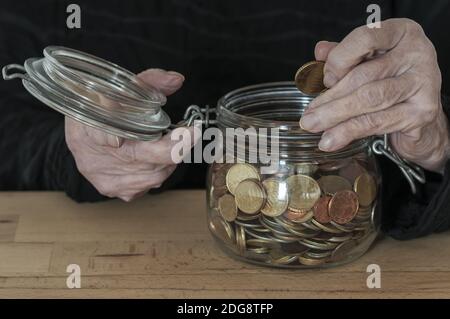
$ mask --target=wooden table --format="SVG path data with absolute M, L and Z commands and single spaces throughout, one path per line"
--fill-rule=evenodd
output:
M 11 297 L 100 297 L 227 298 L 309 298 L 422 297 L 450 297 L 450 232 L 407 242 L 400 242 L 387 238 L 380 241 L 362 258 L 351 264 L 332 269 L 300 271 L 274 269 L 250 265 L 232 259 L 223 253 L 213 241 L 207 229 L 205 214 L 204 191 L 174 191 L 155 196 L 148 196 L 132 203 L 124 203 L 116 200 L 94 204 L 76 204 L 60 192 L 0 192 L 0 298 Z M 366 283 L 367 276 L 366 267 L 374 262 L 381 267 L 381 289 L 368 289 Z M 78 264 L 81 269 L 81 289 L 68 289 L 66 285 L 67 274 L 66 269 L 68 264 Z

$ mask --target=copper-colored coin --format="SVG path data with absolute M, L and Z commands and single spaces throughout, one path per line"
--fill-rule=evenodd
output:
M 308 176 L 299 174 L 291 176 L 287 179 L 288 188 L 289 192 L 289 208 L 295 211 L 299 211 L 310 210 L 314 205 L 321 195 L 321 191 L 319 186 L 317 182 L 312 178 Z
M 369 206 L 373 202 L 376 197 L 377 191 L 377 187 L 375 179 L 368 173 L 364 173 L 356 178 L 354 185 L 354 191 L 358 194 L 359 203 L 363 206 Z
M 237 216 L 238 212 L 236 204 L 235 199 L 232 195 L 228 194 L 226 194 L 219 198 L 218 203 L 218 208 L 219 212 L 224 219 L 229 222 L 231 222 L 235 220 Z
M 253 166 L 248 164 L 238 163 L 231 166 L 226 175 L 226 183 L 227 187 L 231 194 L 235 195 L 235 190 L 241 181 L 248 179 L 255 179 L 260 180 L 260 176 L 257 169 Z
M 262 213 L 267 216 L 274 217 L 279 216 L 285 212 L 288 207 L 289 202 L 288 193 L 287 183 L 285 181 L 281 181 L 274 178 L 270 178 L 263 181 L 262 184 L 265 189 L 267 196 L 267 200 L 265 205 L 261 210 Z
M 319 178 L 317 182 L 324 193 L 329 195 L 333 195 L 338 192 L 341 191 L 348 190 L 352 190 L 352 186 L 349 181 L 344 178 L 340 176 L 334 175 L 327 175 L 320 178 Z
M 298 223 L 303 223 L 308 221 L 313 218 L 314 214 L 311 210 L 297 211 L 291 210 L 293 209 L 288 209 L 284 215 L 284 217 L 293 222 Z
M 359 205 L 358 198 L 357 194 L 352 191 L 345 190 L 336 193 L 332 198 L 329 203 L 329 214 L 331 218 L 335 223 L 343 225 L 349 223 L 355 216 L 358 210 Z
M 339 169 L 339 175 L 343 177 L 347 180 L 352 184 L 354 183 L 357 177 L 364 173 L 366 173 L 366 169 L 355 160 L 352 160 L 349 164 Z
M 214 199 L 217 199 L 221 197 L 226 194 L 227 194 L 228 190 L 226 186 L 218 188 L 217 186 L 217 188 L 213 186 L 212 189 L 212 197 L 213 195 Z
M 303 65 L 303 66 L 299 68 L 295 75 L 295 83 L 298 89 L 303 93 L 309 95 L 317 95 L 321 93 L 327 89 L 323 83 L 324 71 L 324 67 L 325 63 L 320 61 L 313 61 Z
M 314 218 L 320 223 L 329 223 L 331 220 L 328 209 L 328 206 L 331 199 L 331 196 L 325 195 L 318 200 L 314 206 L 313 210 L 314 214 Z
M 225 170 L 220 170 L 216 172 L 213 175 L 212 179 L 213 179 L 212 183 L 214 187 L 219 188 L 226 186 L 227 182 L 226 178 L 227 174 L 227 171 Z
M 258 213 L 265 204 L 267 196 L 265 191 L 261 183 L 256 179 L 246 179 L 239 183 L 235 190 L 235 199 L 237 206 L 243 213 L 250 214 L 254 214 Z

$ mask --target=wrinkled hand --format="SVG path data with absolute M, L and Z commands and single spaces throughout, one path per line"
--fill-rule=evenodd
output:
M 380 29 L 370 29 L 366 26 L 359 27 L 353 31 L 339 43 L 319 42 L 316 47 L 315 54 L 317 60 L 326 61 L 324 72 L 324 84 L 330 89 L 314 100 L 300 122 L 301 127 L 312 132 L 324 132 L 318 147 L 324 151 L 335 151 L 347 145 L 353 140 L 369 136 L 390 133 L 390 142 L 395 151 L 401 156 L 429 170 L 441 172 L 449 154 L 449 134 L 447 120 L 441 105 L 441 76 L 435 49 L 418 24 L 408 19 L 391 19 L 382 22 Z
M 85 125 L 66 117 L 65 122 L 65 134 L 67 144 L 75 159 L 78 169 L 101 194 L 110 197 L 117 197 L 125 201 L 129 201 L 144 194 L 153 188 L 158 188 L 172 173 L 177 166 L 171 158 L 171 152 L 172 146 L 179 141 L 172 141 L 169 134 L 163 136 L 160 140 L 147 142 L 122 139 Z M 181 74 L 174 72 L 169 72 L 158 69 L 148 69 L 137 76 L 146 83 L 160 90 L 166 95 L 170 95 L 179 89 L 182 85 L 184 78 Z M 177 128 L 173 133 L 178 130 L 188 130 L 188 128 Z M 189 148 L 192 146 L 193 140 L 183 142 L 190 143 Z

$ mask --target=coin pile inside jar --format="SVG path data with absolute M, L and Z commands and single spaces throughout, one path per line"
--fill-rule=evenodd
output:
M 350 158 L 319 163 L 301 163 L 285 165 L 275 174 L 261 175 L 257 166 L 245 163 L 229 164 L 213 164 L 211 181 L 209 227 L 218 238 L 238 254 L 246 258 L 271 264 L 315 266 L 344 261 L 348 258 L 370 237 L 376 233 L 377 224 L 375 211 L 377 191 L 377 181 L 363 160 Z

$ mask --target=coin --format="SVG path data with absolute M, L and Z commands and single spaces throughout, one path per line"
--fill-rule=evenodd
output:
M 366 172 L 365 168 L 359 164 L 356 160 L 352 160 L 349 164 L 339 169 L 339 175 L 347 180 L 352 184 L 353 184 L 358 176 Z
M 217 199 L 228 193 L 228 189 L 226 187 L 220 188 L 218 188 L 212 187 L 212 195 L 214 199 Z
M 296 223 L 303 223 L 309 221 L 314 215 L 312 211 L 308 210 L 298 211 L 294 211 L 290 209 L 288 209 L 284 216 L 289 220 Z
M 304 175 L 297 174 L 289 177 L 287 181 L 289 192 L 289 208 L 294 211 L 299 211 L 310 210 L 314 205 L 321 195 L 321 191 L 319 186 L 317 182 L 312 178 L 308 176 Z
M 350 222 L 355 216 L 358 210 L 359 203 L 357 194 L 352 191 L 345 190 L 336 193 L 332 198 L 329 203 L 329 213 L 332 220 L 337 223 L 342 225 Z
M 340 176 L 334 175 L 326 175 L 328 176 L 323 176 L 319 178 L 317 182 L 324 193 L 329 195 L 333 195 L 338 192 L 341 191 L 348 190 L 352 190 L 352 186 L 349 181 L 344 178 Z
M 340 234 L 343 232 L 340 230 L 335 228 L 334 226 L 324 225 L 320 223 L 314 219 L 313 220 L 312 218 L 311 223 L 319 228 L 324 231 L 328 233 L 335 234 Z
M 299 163 L 295 164 L 295 170 L 296 174 L 311 176 L 318 170 L 318 165 L 313 163 Z
M 223 165 L 221 165 L 213 174 L 213 181 L 212 183 L 215 188 L 221 188 L 226 187 L 226 177 L 229 166 Z
M 235 237 L 233 229 L 229 223 L 225 221 L 222 217 L 218 215 L 215 215 L 211 217 L 209 222 L 209 226 L 212 232 L 224 242 L 230 244 L 234 244 Z
M 241 181 L 235 189 L 235 201 L 237 206 L 243 213 L 250 214 L 254 214 L 258 213 L 265 204 L 267 196 L 265 191 L 261 183 L 256 179 L 248 179 Z
M 314 214 L 314 217 L 318 222 L 323 223 L 329 223 L 331 220 L 331 218 L 328 211 L 328 205 L 331 199 L 331 196 L 325 195 L 318 200 L 314 206 L 313 210 Z
M 266 205 L 260 210 L 265 215 L 273 217 L 279 216 L 285 212 L 287 208 L 289 203 L 288 194 L 287 183 L 273 178 L 270 178 L 263 181 L 262 183 L 267 195 Z
M 364 173 L 356 178 L 354 185 L 354 191 L 357 193 L 360 205 L 365 206 L 369 206 L 374 200 L 376 196 L 377 190 L 377 186 L 375 180 L 369 173 Z
M 354 249 L 357 245 L 355 241 L 354 240 L 350 240 L 342 243 L 337 246 L 334 250 L 331 255 L 331 259 L 334 261 L 338 261 L 343 259 L 347 256 L 350 251 Z
M 224 219 L 229 222 L 231 222 L 235 220 L 238 214 L 238 212 L 236 204 L 235 199 L 232 195 L 228 194 L 226 194 L 219 198 L 218 203 L 218 208 L 219 212 Z
M 371 213 L 370 221 L 372 226 L 374 230 L 378 230 L 380 226 L 381 222 L 381 215 L 379 211 L 377 209 L 377 203 L 376 201 L 373 205 Z
M 326 89 L 327 89 L 323 83 L 324 71 L 323 71 L 325 63 L 320 61 L 312 61 L 301 66 L 298 70 L 295 75 L 295 83 L 298 89 L 303 93 L 309 95 L 317 95 L 321 93 Z
M 298 256 L 298 259 L 301 264 L 307 266 L 316 266 L 324 264 L 327 260 L 324 258 L 315 258 L 307 257 L 304 255 L 302 256 Z
M 238 250 L 241 254 L 244 254 L 246 250 L 246 241 L 245 228 L 241 226 L 237 225 L 236 225 L 235 229 L 236 239 L 236 243 Z
M 339 159 L 330 161 L 330 160 L 325 161 L 321 163 L 319 163 L 319 167 L 320 171 L 329 172 L 337 171 L 338 170 L 349 165 L 350 161 L 350 159 L 346 158 L 344 159 Z
M 257 169 L 253 165 L 238 163 L 240 164 L 235 164 L 231 166 L 226 175 L 226 185 L 231 194 L 235 195 L 235 190 L 241 181 L 248 179 L 255 179 L 260 180 L 260 176 Z
M 325 259 L 331 256 L 332 252 L 328 251 L 320 251 L 308 250 L 304 255 L 304 257 L 316 259 Z
M 297 241 L 297 242 L 280 244 L 282 245 L 281 246 L 282 251 L 283 251 L 290 255 L 298 255 L 304 253 L 308 248 Z

